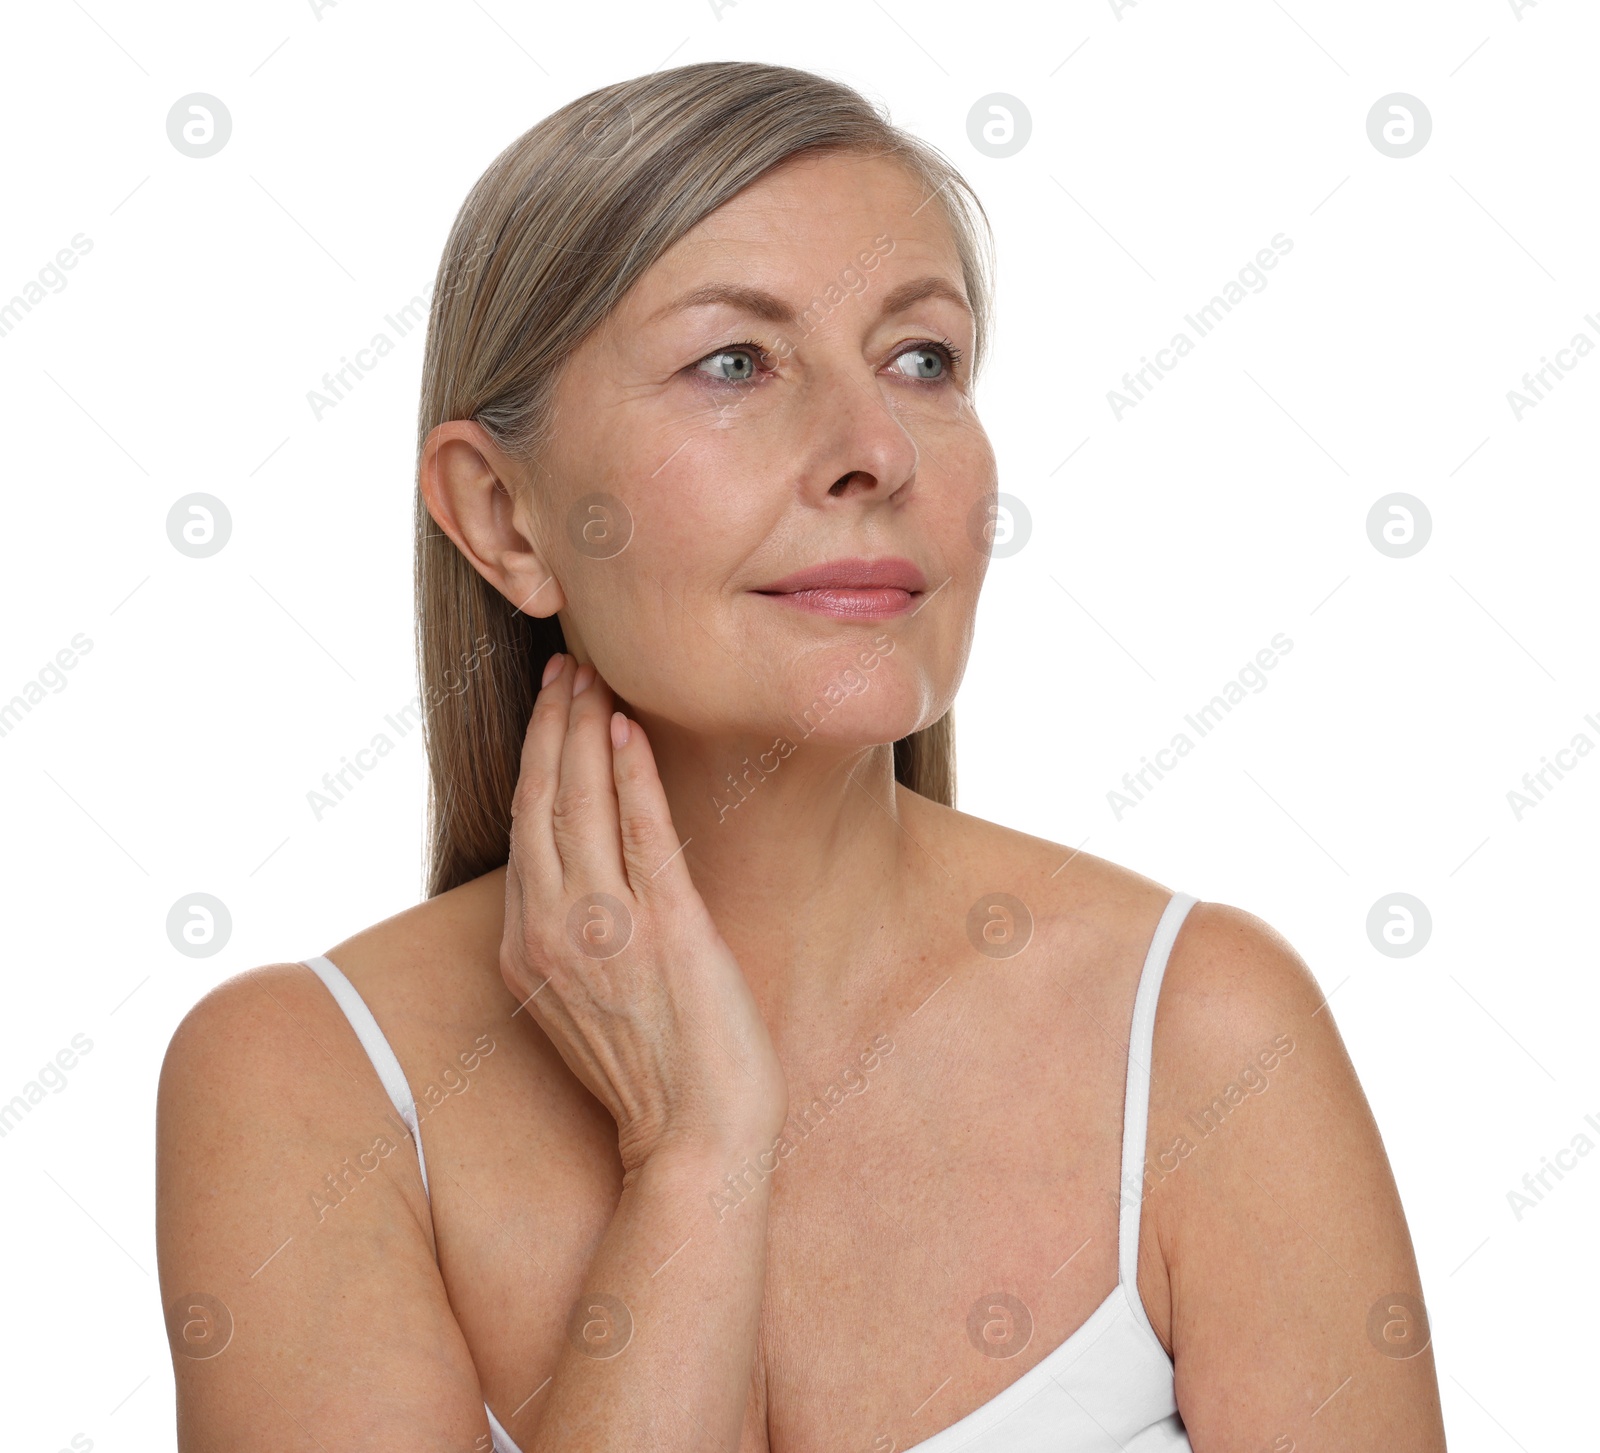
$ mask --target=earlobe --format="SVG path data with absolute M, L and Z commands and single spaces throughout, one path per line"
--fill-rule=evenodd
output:
M 459 419 L 435 427 L 425 443 L 419 467 L 419 487 L 431 517 L 477 571 L 522 613 L 538 617 L 551 617 L 566 604 L 564 595 L 535 539 L 526 513 L 526 493 L 516 488 L 515 464 L 498 450 L 478 423 Z

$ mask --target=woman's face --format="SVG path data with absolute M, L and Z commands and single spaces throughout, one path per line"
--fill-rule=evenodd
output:
M 774 170 L 702 221 L 655 263 L 569 361 L 558 382 L 555 439 L 517 513 L 559 589 L 559 615 L 567 639 L 646 726 L 667 721 L 693 733 L 857 744 L 889 742 L 938 720 L 954 698 L 970 646 L 977 599 L 988 561 L 996 460 L 968 393 L 974 334 L 958 256 L 944 216 L 909 173 L 890 161 L 852 155 L 796 159 Z M 916 593 L 762 594 L 801 569 L 859 559 L 908 561 L 923 579 Z M 846 564 L 837 584 L 872 583 Z M 547 615 L 549 593 L 523 608 Z

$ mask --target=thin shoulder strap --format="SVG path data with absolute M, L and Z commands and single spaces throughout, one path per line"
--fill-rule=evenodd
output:
M 424 1190 L 428 1194 L 428 1181 L 414 1100 L 399 1062 L 365 1002 L 343 972 L 325 956 L 302 960 L 324 983 L 342 1010 L 373 1065 L 395 1109 L 407 1126 L 416 1147 Z
M 324 955 L 301 961 L 324 982 L 346 1017 L 373 1065 L 395 1109 L 408 1127 L 416 1147 L 424 1191 L 428 1191 L 427 1175 L 414 1099 L 399 1062 L 367 1005 L 342 971 Z M 522 1453 L 517 1444 L 485 1401 L 484 1408 L 490 1428 L 493 1453 Z
M 1136 1285 L 1137 1261 L 1144 1179 L 1153 1034 L 1159 991 L 1172 945 L 1188 912 L 1199 899 L 1182 892 L 1173 893 L 1156 927 L 1136 990 L 1128 1050 L 1119 1207 L 1119 1279 L 1139 1319 L 1154 1337 Z

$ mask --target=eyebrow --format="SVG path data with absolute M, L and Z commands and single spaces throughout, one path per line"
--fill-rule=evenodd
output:
M 713 282 L 693 289 L 659 310 L 650 321 L 656 321 L 671 313 L 695 307 L 721 304 L 735 307 L 777 325 L 796 325 L 800 318 L 783 299 L 761 289 L 733 283 Z M 971 315 L 973 309 L 964 294 L 944 278 L 931 275 L 905 282 L 885 294 L 879 316 L 894 315 L 927 298 L 938 297 L 954 303 Z

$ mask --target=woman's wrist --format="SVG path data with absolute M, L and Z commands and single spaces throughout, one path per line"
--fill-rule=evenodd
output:
M 731 1170 L 771 1150 L 780 1133 L 760 1123 L 747 1126 L 722 1126 L 677 1133 L 663 1138 L 631 1165 L 625 1163 L 623 1186 L 625 1190 L 642 1179 L 663 1187 L 692 1186 L 703 1196 L 721 1185 Z

